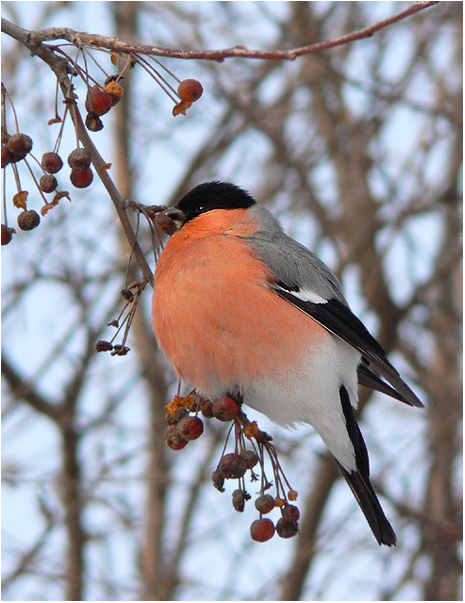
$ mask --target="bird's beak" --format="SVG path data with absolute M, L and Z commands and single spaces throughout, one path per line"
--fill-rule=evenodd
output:
M 167 208 L 167 209 L 159 213 L 156 218 L 156 222 L 161 230 L 166 234 L 171 236 L 175 232 L 181 229 L 184 224 L 186 220 L 186 216 L 180 209 L 174 208 Z

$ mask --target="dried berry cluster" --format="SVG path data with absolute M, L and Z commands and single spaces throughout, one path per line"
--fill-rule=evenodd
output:
M 112 356 L 116 355 L 123 356 L 127 354 L 130 350 L 126 343 L 131 325 L 142 293 L 149 281 L 145 278 L 134 282 L 120 292 L 126 301 L 126 302 L 118 317 L 110 322 L 107 326 L 111 326 L 117 329 L 115 334 L 110 341 L 103 340 L 99 340 L 96 345 L 96 352 L 103 352 L 110 351 Z M 112 343 L 124 327 L 122 342 L 119 344 Z
M 259 430 L 255 422 L 249 421 L 236 400 L 228 396 L 213 402 L 192 391 L 187 397 L 176 396 L 165 408 L 165 415 L 168 426 L 165 432 L 165 443 L 174 450 L 181 450 L 191 441 L 201 436 L 204 431 L 204 426 L 199 414 L 208 419 L 215 418 L 224 422 L 232 422 L 218 466 L 212 474 L 213 485 L 221 492 L 225 491 L 225 480 L 238 480 L 238 487 L 232 492 L 232 505 L 237 512 L 243 512 L 246 502 L 252 498 L 245 488 L 245 474 L 250 471 L 250 480 L 254 482 L 260 481 L 260 490 L 254 504 L 260 517 L 253 522 L 250 529 L 252 539 L 258 542 L 264 542 L 273 537 L 276 532 L 281 538 L 290 538 L 298 533 L 299 508 L 291 503 L 297 499 L 297 492 L 291 488 L 280 466 L 276 451 L 269 436 Z M 265 466 L 265 453 L 271 462 L 275 483 L 276 495 L 272 496 L 269 492 L 274 484 L 266 478 Z M 276 523 L 266 516 L 276 508 L 280 509 L 281 516 Z M 234 452 L 225 453 L 229 438 L 233 432 L 235 440 Z M 256 473 L 257 466 L 260 474 Z

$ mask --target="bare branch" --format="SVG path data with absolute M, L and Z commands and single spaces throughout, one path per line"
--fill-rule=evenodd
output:
M 352 33 L 335 39 L 287 50 L 266 51 L 249 49 L 243 45 L 238 45 L 228 49 L 190 51 L 135 43 L 97 34 L 89 34 L 66 28 L 52 28 L 37 32 L 29 32 L 29 40 L 32 46 L 39 45 L 43 42 L 63 39 L 77 46 L 86 46 L 105 49 L 119 53 L 127 53 L 134 52 L 144 54 L 148 56 L 156 56 L 180 59 L 194 59 L 209 60 L 221 62 L 228 58 L 243 58 L 267 60 L 294 60 L 298 57 L 340 46 L 355 41 L 370 37 L 377 32 L 418 12 L 437 4 L 437 0 L 427 2 L 416 2 L 409 8 L 394 16 Z

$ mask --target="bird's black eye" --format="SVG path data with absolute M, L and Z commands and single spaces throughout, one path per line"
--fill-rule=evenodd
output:
M 207 208 L 206 205 L 198 205 L 196 209 L 196 212 L 200 214 L 200 213 L 204 212 Z

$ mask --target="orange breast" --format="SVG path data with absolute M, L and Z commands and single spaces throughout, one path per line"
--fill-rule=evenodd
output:
M 200 216 L 173 235 L 164 250 L 157 265 L 153 303 L 153 324 L 157 340 L 180 377 L 207 395 L 245 385 L 257 379 L 283 372 L 283 366 L 297 373 L 303 364 L 307 365 L 313 349 L 329 337 L 327 331 L 287 301 L 283 300 L 268 287 L 272 276 L 266 266 L 250 252 L 248 247 L 236 234 L 246 235 L 255 231 L 257 225 L 247 221 L 245 210 L 219 211 L 215 222 L 216 210 Z M 206 217 L 211 221 L 204 220 L 193 229 L 194 222 Z M 224 213 L 229 221 L 225 223 Z

